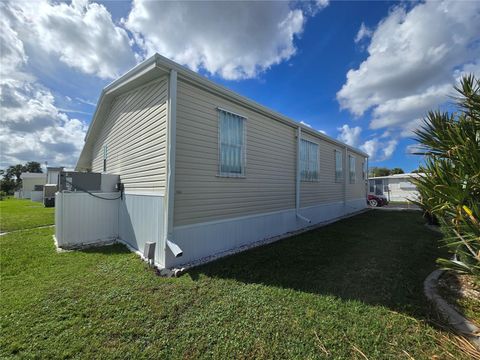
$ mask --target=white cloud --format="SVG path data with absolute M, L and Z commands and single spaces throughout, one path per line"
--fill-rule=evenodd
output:
M 388 16 L 378 24 L 371 36 L 367 59 L 361 63 L 359 68 L 348 70 L 346 82 L 336 96 L 342 109 L 347 109 L 357 117 L 366 114 L 370 119 L 370 129 L 385 129 L 388 135 L 381 140 L 370 140 L 363 145 L 372 153 L 378 152 L 377 158 L 386 158 L 397 145 L 397 137 L 412 136 L 412 131 L 417 128 L 428 111 L 437 108 L 448 101 L 453 92 L 453 86 L 462 73 L 473 72 L 480 76 L 480 2 L 427 1 L 413 6 L 407 5 L 394 7 Z M 370 34 L 363 23 L 354 41 L 359 41 Z
M 347 74 L 347 81 L 336 95 L 342 107 L 359 116 L 370 108 L 375 108 L 388 101 L 395 101 L 407 99 L 411 102 L 417 97 L 421 97 L 428 93 L 445 94 L 445 89 L 454 82 L 453 73 L 460 67 L 469 66 L 477 60 L 480 53 L 479 47 L 473 43 L 479 40 L 480 28 L 480 2 L 441 2 L 432 1 L 425 3 L 420 3 L 408 12 L 402 7 L 397 7 L 377 26 L 368 49 L 369 55 L 357 70 L 351 69 Z M 438 103 L 446 101 L 442 96 Z M 425 106 L 431 106 L 432 102 L 427 102 Z M 421 105 L 417 108 L 424 110 Z
M 373 31 L 370 29 L 362 22 L 361 26 L 354 40 L 355 43 L 358 43 L 364 39 L 372 37 Z
M 389 159 L 393 154 L 398 144 L 398 140 L 394 139 L 392 139 L 387 142 L 387 143 L 382 149 L 383 159 Z
M 391 139 L 387 141 L 381 141 L 380 138 L 374 138 L 364 142 L 359 148 L 368 154 L 371 162 L 377 162 L 386 160 L 390 158 L 393 154 L 398 144 L 398 139 Z
M 344 124 L 343 126 L 337 129 L 340 133 L 338 137 L 338 139 L 351 146 L 356 147 L 358 146 L 362 130 L 360 126 L 352 127 L 348 126 L 350 125 Z
M 376 139 L 372 139 L 365 141 L 360 147 L 360 149 L 367 153 L 369 156 L 371 161 L 376 158 L 380 145 L 379 141 Z
M 124 21 L 125 26 L 134 34 L 137 43 L 147 56 L 157 52 L 196 71 L 203 69 L 209 73 L 218 75 L 226 79 L 239 79 L 256 77 L 261 72 L 292 57 L 297 51 L 293 40 L 302 34 L 307 17 L 315 14 L 318 9 L 328 5 L 328 0 L 315 3 L 298 3 L 296 8 L 287 2 L 162 2 L 139 0 L 134 0 L 130 14 Z
M 104 79 L 116 77 L 136 64 L 136 57 L 130 46 L 131 41 L 128 36 L 127 31 L 114 23 L 110 14 L 104 6 L 96 3 L 90 3 L 86 0 L 74 0 L 71 4 L 61 3 L 51 3 L 44 0 L 39 1 L 23 1 L 4 3 L 1 11 L 13 21 L 12 25 L 19 36 L 19 40 L 29 44 L 36 50 L 42 49 L 46 53 L 57 57 L 61 61 L 69 66 L 87 74 L 92 74 Z
M 11 26 L 9 19 L 2 14 L 0 20 L 2 31 L 0 35 L 1 48 L 0 57 L 0 67 L 2 71 L 0 79 L 0 103 L 1 107 L 0 130 L 0 167 L 31 161 L 36 161 L 69 166 L 73 165 L 83 144 L 83 140 L 86 130 L 86 125 L 79 120 L 70 118 L 55 107 L 53 94 L 37 82 L 32 75 L 24 72 L 23 68 L 27 61 L 23 44 Z

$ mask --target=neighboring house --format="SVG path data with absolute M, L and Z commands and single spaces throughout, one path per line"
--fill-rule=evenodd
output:
M 20 178 L 22 179 L 22 186 L 21 190 L 17 192 L 17 197 L 24 199 L 31 199 L 32 201 L 36 201 L 41 202 L 43 198 L 43 188 L 46 183 L 47 177 L 46 179 L 46 174 L 42 173 L 31 173 L 27 172 L 21 174 Z
M 161 56 L 156 54 L 106 87 L 103 91 L 85 139 L 85 143 L 75 170 L 118 174 L 126 190 L 121 199 L 114 193 L 91 196 L 87 194 L 62 192 L 56 196 L 56 241 L 59 246 L 67 247 L 103 241 L 119 240 L 142 253 L 147 242 L 156 244 L 154 263 L 161 268 L 171 268 L 208 260 L 268 239 L 274 239 L 306 227 L 327 222 L 358 212 L 366 207 L 366 184 L 364 168 L 369 155 L 264 107 L 221 86 Z M 99 196 L 113 200 L 103 200 Z
M 388 201 L 394 201 L 405 202 L 411 200 L 415 200 L 418 196 L 418 192 L 416 186 L 411 181 L 411 179 L 421 176 L 423 174 L 415 173 L 407 173 L 405 174 L 398 174 L 387 176 L 375 177 L 371 177 L 368 179 L 369 183 L 369 194 L 373 194 L 386 197 Z

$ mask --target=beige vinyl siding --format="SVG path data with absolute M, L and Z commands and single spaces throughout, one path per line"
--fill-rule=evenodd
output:
M 103 172 L 103 146 L 107 144 L 107 173 L 120 175 L 126 191 L 155 192 L 164 192 L 166 179 L 167 93 L 167 78 L 165 77 L 128 92 L 119 96 L 112 101 L 111 107 L 101 131 L 94 144 L 93 151 L 92 172 Z
M 300 195 L 300 206 L 305 207 L 317 205 L 323 203 L 329 203 L 343 201 L 343 183 L 335 183 L 335 150 L 344 151 L 341 147 L 306 133 L 302 133 L 302 138 L 315 143 L 319 144 L 319 157 L 320 161 L 319 168 L 319 180 L 311 182 L 306 181 L 302 181 L 300 187 L 301 188 Z
M 350 183 L 349 178 L 349 164 L 348 159 L 346 164 L 347 166 L 346 171 L 347 179 L 346 190 L 347 196 L 347 200 L 359 199 L 366 197 L 366 183 L 363 177 L 363 172 L 362 163 L 366 161 L 364 157 L 354 153 L 348 151 L 348 156 L 353 156 L 357 159 L 355 160 L 356 164 L 356 179 L 354 184 Z
M 175 225 L 182 225 L 295 208 L 295 179 L 296 145 L 295 129 L 291 127 L 239 106 L 232 102 L 180 80 L 178 84 L 177 107 L 177 125 L 175 183 L 175 212 L 174 217 Z M 244 178 L 230 178 L 218 176 L 218 113 L 217 106 L 246 117 L 246 170 Z

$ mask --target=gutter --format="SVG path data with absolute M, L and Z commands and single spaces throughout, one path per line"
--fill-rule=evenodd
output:
M 301 171 L 300 166 L 301 158 L 300 160 L 302 133 L 302 129 L 299 125 L 297 128 L 297 148 L 296 171 L 296 183 L 295 192 L 296 198 L 295 202 L 296 206 L 295 212 L 297 218 L 307 223 L 311 223 L 311 220 L 305 217 L 300 214 L 301 186 Z

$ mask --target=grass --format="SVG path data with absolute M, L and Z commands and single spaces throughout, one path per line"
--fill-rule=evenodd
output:
M 318 358 L 353 359 L 465 359 L 469 357 L 456 346 L 454 338 L 429 322 L 430 311 L 422 293 L 422 281 L 435 266 L 433 261 L 438 255 L 436 234 L 425 228 L 419 212 L 391 212 L 371 211 L 313 231 L 193 269 L 179 278 L 162 278 L 123 246 L 117 245 L 83 251 L 56 253 L 52 239 L 53 228 L 27 230 L 1 236 L 0 357 L 51 358 L 239 358 L 250 359 L 283 358 L 314 359 Z
M 54 208 L 45 208 L 42 203 L 34 202 L 30 200 L 24 199 L 6 198 L 0 202 L 0 232 L 7 232 L 17 230 L 25 229 L 54 224 Z

